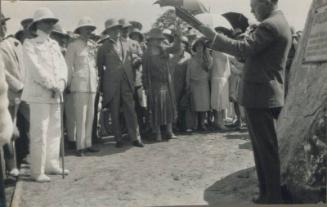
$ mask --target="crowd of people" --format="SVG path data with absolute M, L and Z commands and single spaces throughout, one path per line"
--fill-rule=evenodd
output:
M 101 141 L 97 132 L 98 128 L 110 125 L 112 134 L 115 139 L 117 148 L 124 147 L 123 135 L 126 131 L 134 147 L 144 147 L 143 139 L 152 139 L 159 142 L 165 139 L 176 138 L 176 133 L 190 133 L 194 131 L 223 131 L 229 129 L 241 129 L 245 124 L 245 114 L 251 118 L 250 134 L 255 137 L 256 132 L 252 127 L 258 122 L 251 115 L 256 114 L 255 108 L 265 108 L 267 103 L 257 98 L 269 96 L 269 77 L 261 76 L 260 84 L 267 87 L 267 91 L 255 89 L 254 78 L 249 73 L 243 74 L 247 53 L 256 53 L 248 44 L 234 43 L 223 38 L 243 39 L 252 35 L 257 30 L 255 26 L 251 26 L 245 31 L 235 28 L 222 36 L 216 35 L 225 32 L 218 28 L 214 32 L 205 27 L 200 31 L 206 36 L 185 36 L 177 27 L 173 30 L 153 28 L 146 34 L 141 32 L 143 25 L 139 22 L 112 18 L 105 21 L 105 30 L 99 35 L 95 35 L 96 26 L 91 17 L 82 17 L 73 32 L 65 32 L 61 26 L 60 21 L 49 8 L 40 8 L 35 11 L 33 18 L 24 19 L 21 23 L 23 28 L 14 35 L 6 36 L 6 24 L 9 19 L 1 15 L 0 35 L 2 39 L 0 44 L 2 71 L 4 68 L 6 81 L 8 85 L 9 111 L 16 129 L 13 138 L 3 147 L 7 173 L 18 177 L 18 166 L 28 154 L 32 178 L 38 182 L 50 182 L 49 174 L 69 174 L 68 169 L 62 169 L 59 161 L 60 143 L 64 134 L 69 148 L 73 148 L 78 156 L 100 151 L 94 144 Z M 225 119 L 232 103 L 236 120 L 226 127 Z M 274 107 L 279 109 L 283 103 L 278 100 L 269 100 Z M 272 90 L 283 90 L 277 81 Z M 277 117 L 280 110 L 271 110 L 270 113 Z M 244 110 L 239 101 L 242 95 L 243 104 L 248 107 Z M 253 92 L 244 95 L 243 87 Z M 105 126 L 100 125 L 100 116 L 106 122 Z M 242 75 L 246 77 L 248 82 L 241 82 Z M 260 27 L 259 31 L 268 32 Z M 269 59 L 276 55 L 271 53 Z M 263 164 L 256 160 L 258 166 Z M 270 134 L 275 134 L 271 128 Z
M 176 138 L 175 132 L 186 132 L 216 130 L 226 130 L 224 119 L 230 103 L 230 89 L 229 78 L 235 76 L 233 82 L 233 102 L 237 105 L 239 75 L 241 64 L 234 58 L 223 53 L 213 51 L 207 47 L 206 38 L 194 36 L 191 40 L 178 29 L 173 30 L 153 28 L 146 34 L 142 33 L 142 23 L 135 21 L 128 21 L 124 19 L 108 19 L 105 23 L 105 30 L 99 35 L 95 35 L 96 26 L 91 17 L 82 17 L 73 32 L 64 32 L 59 20 L 49 8 L 38 8 L 32 18 L 24 19 L 21 23 L 23 29 L 12 35 L 6 36 L 6 22 L 10 19 L 2 16 L 2 36 L 1 49 L 3 53 L 2 58 L 6 72 L 6 79 L 9 87 L 8 94 L 12 119 L 18 120 L 17 135 L 23 138 L 4 146 L 6 164 L 9 174 L 17 176 L 19 172 L 17 165 L 29 154 L 32 178 L 39 182 L 51 181 L 46 174 L 68 174 L 69 171 L 60 167 L 59 162 L 60 142 L 64 133 L 69 149 L 76 149 L 76 156 L 83 156 L 87 153 L 94 153 L 100 151 L 93 144 L 101 140 L 96 130 L 100 127 L 110 127 L 118 148 L 123 147 L 122 135 L 126 132 L 135 147 L 144 147 L 143 139 L 161 140 Z M 241 127 L 242 119 L 240 113 L 234 127 Z M 99 114 L 103 116 L 106 123 L 102 126 L 99 120 Z M 14 150 L 17 146 L 18 155 L 17 162 Z

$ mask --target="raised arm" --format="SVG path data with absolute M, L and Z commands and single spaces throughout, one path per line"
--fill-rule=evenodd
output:
M 203 26 L 200 29 L 201 33 L 203 33 L 211 42 L 210 47 L 215 50 L 227 53 L 231 55 L 236 56 L 246 57 L 255 55 L 261 52 L 265 49 L 271 44 L 272 44 L 275 38 L 276 33 L 274 29 L 271 24 L 265 23 L 261 23 L 257 28 L 252 34 L 244 38 L 244 40 L 235 40 L 228 37 L 220 33 L 216 33 L 211 29 L 209 27 Z

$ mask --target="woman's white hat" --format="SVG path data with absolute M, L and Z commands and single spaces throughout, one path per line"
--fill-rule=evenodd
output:
M 93 29 L 91 30 L 95 30 L 96 28 L 96 27 L 93 21 L 90 17 L 86 16 L 84 17 L 82 17 L 79 22 L 77 27 L 74 32 L 77 33 L 79 33 L 79 29 L 83 28 L 84 27 L 88 27 Z
M 40 7 L 42 8 L 37 9 L 34 14 L 33 17 L 33 21 L 29 26 L 29 27 L 31 30 L 35 30 L 36 28 L 36 23 L 46 20 L 54 21 L 53 22 L 54 24 L 58 22 L 59 20 L 59 19 L 55 17 L 53 13 L 49 8 L 45 7 Z

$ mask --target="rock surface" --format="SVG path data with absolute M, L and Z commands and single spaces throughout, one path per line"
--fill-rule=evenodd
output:
M 310 33 L 313 27 L 314 16 L 317 8 L 327 4 L 327 0 L 314 0 L 307 18 L 305 30 L 291 69 L 291 74 L 289 94 L 286 100 L 286 104 L 282 112 L 278 125 L 278 133 L 280 148 L 280 152 L 282 181 L 289 191 L 294 202 L 305 203 L 317 203 L 321 201 L 326 201 L 326 154 L 327 150 L 326 145 L 327 125 L 326 121 L 327 95 L 327 62 L 322 62 L 304 63 L 306 45 L 307 45 Z

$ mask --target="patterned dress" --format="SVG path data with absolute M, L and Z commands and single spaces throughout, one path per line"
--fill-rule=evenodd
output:
M 174 90 L 173 83 L 171 75 L 169 60 L 170 59 L 169 55 L 162 52 L 162 54 L 156 55 L 151 54 L 150 51 L 147 51 L 144 56 L 143 71 L 143 81 L 144 87 L 147 92 L 148 98 L 148 103 L 150 115 L 150 123 L 154 126 L 158 126 L 165 125 L 173 123 L 173 122 L 176 117 L 176 108 Z

